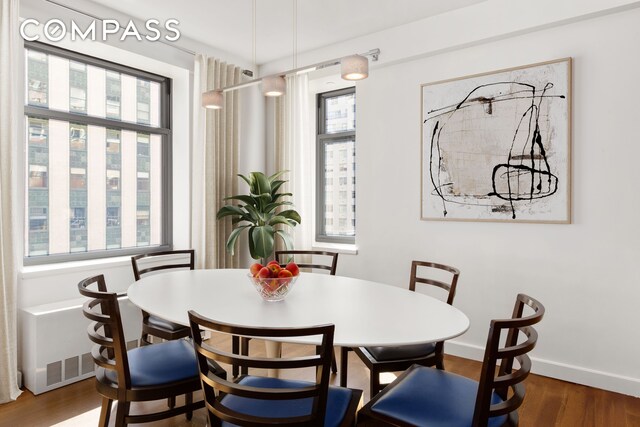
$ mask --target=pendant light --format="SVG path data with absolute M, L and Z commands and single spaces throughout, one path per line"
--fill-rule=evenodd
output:
M 352 80 L 352 81 L 364 79 L 368 77 L 368 59 L 361 55 L 356 54 L 345 57 L 341 59 L 341 77 L 346 80 Z
M 264 96 L 271 97 L 278 97 L 284 95 L 286 92 L 286 82 L 283 76 L 273 75 L 271 76 L 267 76 L 262 78 L 262 91 Z
M 223 107 L 224 98 L 222 90 L 210 90 L 202 94 L 202 106 L 209 109 L 222 109 Z

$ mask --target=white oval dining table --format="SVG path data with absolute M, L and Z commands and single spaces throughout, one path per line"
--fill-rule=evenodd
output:
M 389 346 L 436 342 L 462 335 L 469 328 L 469 319 L 460 310 L 432 297 L 390 285 L 347 277 L 313 273 L 301 273 L 289 294 L 282 302 L 264 302 L 247 277 L 247 270 L 229 269 L 213 269 L 209 270 L 187 270 L 168 272 L 147 276 L 128 287 L 128 299 L 147 312 L 179 324 L 188 325 L 188 310 L 194 310 L 200 314 L 217 321 L 248 326 L 273 327 L 303 327 L 330 323 L 335 325 L 334 345 L 347 347 L 370 346 Z M 297 341 L 315 344 L 314 337 L 306 337 Z

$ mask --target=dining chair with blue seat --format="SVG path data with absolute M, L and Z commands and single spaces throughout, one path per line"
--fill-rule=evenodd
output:
M 374 396 L 385 386 L 380 383 L 380 373 L 403 371 L 415 364 L 426 366 L 435 366 L 439 369 L 444 369 L 444 342 L 398 346 L 376 346 L 349 348 L 344 346 L 341 351 L 340 385 L 345 387 L 347 382 L 348 353 L 353 350 L 370 371 L 370 397 Z M 443 264 L 421 261 L 412 261 L 409 290 L 415 293 L 418 283 L 437 287 L 446 291 L 446 303 L 452 305 L 456 292 L 460 271 L 456 268 Z M 430 277 L 424 277 L 428 270 Z
M 329 386 L 330 368 L 334 330 L 334 325 L 325 325 L 300 328 L 267 328 L 233 325 L 214 321 L 206 318 L 193 311 L 188 311 L 192 331 L 203 329 L 212 331 L 212 338 L 206 343 L 194 332 L 194 345 L 200 368 L 200 375 L 211 426 L 250 426 L 271 425 L 310 426 L 355 426 L 355 415 L 363 394 L 358 390 Z M 217 338 L 218 334 L 288 341 L 296 337 L 317 336 L 322 339 L 314 355 L 270 358 L 235 354 L 219 347 L 216 343 L 224 341 Z M 313 370 L 316 381 L 301 381 L 253 375 L 253 369 L 278 369 L 283 374 L 304 368 Z M 250 372 L 231 381 L 221 378 L 209 369 L 208 361 L 240 366 Z
M 533 326 L 542 320 L 545 311 L 544 306 L 536 300 L 524 294 L 518 294 L 511 319 L 491 320 L 479 382 L 445 371 L 418 365 L 414 365 L 373 398 L 358 414 L 358 426 L 434 426 L 445 427 L 518 426 L 518 410 L 525 398 L 524 382 L 531 370 L 531 363 L 528 353 L 535 347 L 538 336 Z M 500 348 L 501 334 L 506 331 L 505 345 Z M 532 313 L 523 317 L 525 307 L 529 307 Z M 514 360 L 519 366 L 514 370 Z
M 188 250 L 175 250 L 155 252 L 133 256 L 131 260 L 134 277 L 136 281 L 140 280 L 144 275 L 160 271 L 172 269 L 187 269 L 194 270 L 195 266 L 195 252 L 192 248 Z M 153 315 L 142 310 L 143 319 L 142 324 L 141 345 L 149 345 L 152 341 L 151 337 L 154 336 L 166 340 L 174 340 L 189 337 L 190 333 L 189 327 L 174 323 L 160 317 Z M 187 261 L 181 258 L 187 256 Z
M 99 426 L 108 426 L 113 400 L 117 401 L 115 426 L 119 427 L 132 423 L 144 423 L 184 414 L 190 419 L 194 410 L 204 407 L 204 401 L 193 402 L 192 393 L 200 389 L 200 381 L 198 375 L 198 366 L 191 342 L 186 340 L 177 340 L 135 348 L 127 351 L 119 307 L 117 293 L 108 292 L 103 275 L 86 278 L 77 285 L 81 295 L 91 298 L 83 305 L 83 313 L 91 322 L 88 328 L 89 339 L 95 343 L 91 353 L 97 367 L 95 373 L 97 390 L 103 397 Z M 180 395 L 185 395 L 185 405 L 175 406 L 160 412 L 131 415 L 129 411 L 131 402 L 138 402 L 174 398 Z M 224 375 L 224 370 L 218 369 L 218 375 Z M 211 365 L 210 370 L 216 370 L 215 365 Z

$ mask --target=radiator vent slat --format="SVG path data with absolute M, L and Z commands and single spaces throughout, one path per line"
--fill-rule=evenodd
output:
M 77 356 L 65 359 L 65 380 L 69 380 L 78 376 L 79 374 L 79 360 Z
M 47 372 L 46 382 L 47 386 L 53 385 L 62 381 L 62 361 L 58 361 L 51 363 L 47 364 L 46 372 Z
M 82 375 L 85 375 L 90 373 L 94 371 L 95 367 L 93 359 L 91 355 L 91 353 L 85 353 L 81 355 L 81 363 Z

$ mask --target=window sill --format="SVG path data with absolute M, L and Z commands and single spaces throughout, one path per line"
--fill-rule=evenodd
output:
M 315 250 L 322 250 L 340 253 L 341 254 L 358 255 L 358 248 L 356 244 L 335 243 L 321 242 L 314 242 L 312 249 Z
M 20 274 L 22 279 L 29 279 L 53 275 L 57 275 L 85 271 L 95 271 L 97 267 L 102 269 L 123 267 L 131 265 L 131 256 L 118 256 L 120 257 L 105 258 L 57 263 L 35 265 L 23 267 Z

